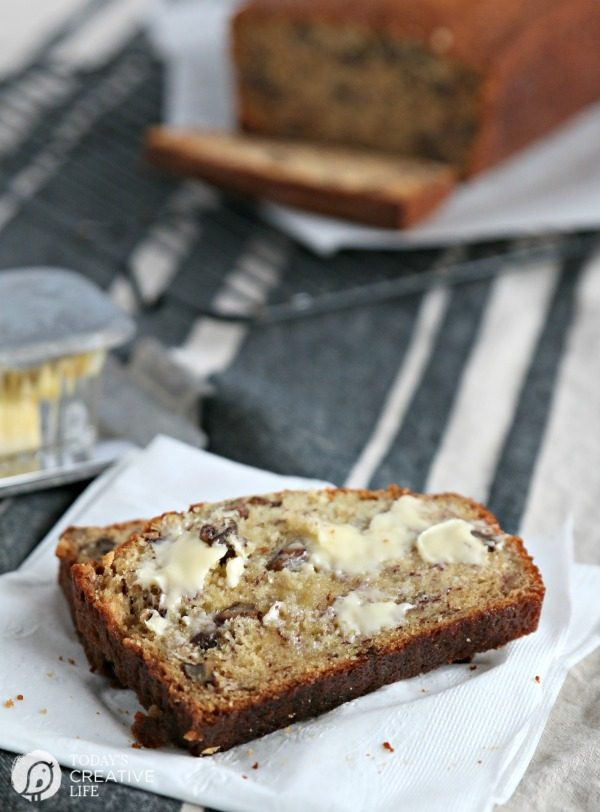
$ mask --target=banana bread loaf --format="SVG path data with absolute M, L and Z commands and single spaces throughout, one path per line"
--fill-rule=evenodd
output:
M 504 644 L 536 629 L 545 588 L 520 539 L 504 533 L 489 512 L 475 503 L 455 495 L 423 496 L 393 487 L 383 491 L 332 490 L 282 493 L 193 506 L 188 512 L 165 514 L 99 561 L 72 565 L 77 628 L 88 646 L 110 661 L 120 682 L 134 689 L 150 714 L 138 718 L 137 732 L 148 745 L 171 739 L 197 755 L 214 753 L 332 708 L 380 686 Z
M 404 158 L 349 148 L 237 134 L 177 130 L 155 127 L 148 132 L 145 144 L 146 158 L 155 166 L 177 173 L 199 177 L 230 191 L 261 197 L 323 214 L 341 217 L 381 227 L 399 228 L 411 225 L 429 213 L 453 188 L 456 174 L 451 168 L 437 162 Z
M 600 16 L 597 0 L 371 0 L 367 3 L 350 3 L 345 0 L 253 0 L 237 14 L 233 27 L 233 47 L 238 77 L 240 120 L 245 129 L 280 136 L 347 143 L 446 162 L 468 174 L 492 165 L 543 134 L 586 105 L 600 98 Z

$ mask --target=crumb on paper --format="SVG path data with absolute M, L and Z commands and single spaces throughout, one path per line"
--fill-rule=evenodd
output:
M 395 752 L 394 748 L 393 747 L 390 743 L 389 741 L 383 741 L 382 745 L 384 749 L 391 753 Z
M 257 770 L 259 768 L 259 764 L 260 763 L 256 762 L 252 765 L 252 769 L 255 770 Z
M 62 655 L 59 655 L 58 659 L 60 662 L 64 662 L 64 659 Z
M 143 746 L 138 742 L 133 742 L 131 745 L 132 748 L 137 749 L 143 749 Z
M 220 750 L 220 746 L 212 746 L 204 749 L 201 752 L 202 755 L 210 755 L 214 754 Z
M 247 780 L 247 776 L 243 774 L 242 774 L 241 778 L 245 780 Z
M 14 702 L 13 700 L 9 698 L 3 704 L 4 707 L 8 709 L 14 707 Z
M 469 670 L 472 671 L 473 671 L 477 669 L 477 665 L 476 664 L 473 664 L 469 665 Z
M 541 677 L 539 675 L 535 675 L 534 677 L 534 681 L 539 684 L 541 683 Z
M 477 760 L 477 764 L 481 764 L 483 763 L 482 760 Z
M 47 708 L 43 708 L 39 710 L 39 714 L 43 715 L 47 715 L 48 711 L 48 709 Z
M 48 678 L 52 678 L 54 676 L 54 672 L 50 671 L 49 671 L 45 673 Z
M 254 752 L 253 748 L 248 748 L 247 750 L 247 754 L 248 756 L 252 756 Z
M 70 657 L 68 659 L 68 663 L 72 665 L 76 665 L 76 660 Z
M 24 699 L 24 695 L 22 694 L 17 694 L 16 697 L 17 701 L 23 701 Z

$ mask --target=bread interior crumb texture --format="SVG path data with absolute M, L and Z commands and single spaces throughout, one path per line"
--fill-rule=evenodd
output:
M 402 639 L 467 616 L 483 605 L 506 605 L 531 589 L 531 573 L 524 568 L 521 541 L 503 533 L 480 507 L 454 496 L 420 497 L 393 491 L 359 492 L 343 491 L 290 492 L 198 506 L 183 514 L 166 514 L 96 565 L 94 587 L 97 601 L 106 606 L 126 637 L 135 639 L 151 657 L 159 660 L 179 691 L 190 692 L 208 709 L 221 710 L 261 688 L 295 684 L 360 656 L 367 642 L 375 650 L 403 643 Z M 452 557 L 450 540 L 454 532 L 467 553 Z

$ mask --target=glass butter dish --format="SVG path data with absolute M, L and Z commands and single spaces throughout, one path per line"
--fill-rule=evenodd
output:
M 134 323 L 116 308 L 102 291 L 83 277 L 71 271 L 52 268 L 30 268 L 0 271 L 0 492 L 7 479 L 38 471 L 53 472 L 88 464 L 97 450 L 98 431 L 96 414 L 102 370 L 107 351 L 131 338 L 134 332 Z

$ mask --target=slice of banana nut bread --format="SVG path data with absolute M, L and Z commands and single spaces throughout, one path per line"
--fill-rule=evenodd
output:
M 71 568 L 73 564 L 99 560 L 104 555 L 130 538 L 133 534 L 140 533 L 149 520 L 133 520 L 101 527 L 69 527 L 61 534 L 55 553 L 59 560 L 58 581 L 73 612 Z
M 222 132 L 191 131 L 154 127 L 147 132 L 144 151 L 148 160 L 159 168 L 180 174 L 196 176 L 231 192 L 268 199 L 322 214 L 349 219 L 381 227 L 400 228 L 412 225 L 426 216 L 450 193 L 456 182 L 456 172 L 447 165 L 432 161 L 381 154 L 359 149 Z
M 187 513 L 167 513 L 99 561 L 72 566 L 77 626 L 87 645 L 111 662 L 120 681 L 135 690 L 150 714 L 138 719 L 138 733 L 148 745 L 169 739 L 189 748 L 193 754 L 211 754 L 320 713 L 381 686 L 503 644 L 536 629 L 545 590 L 540 576 L 519 538 L 503 533 L 494 517 L 481 506 L 454 494 L 423 496 L 393 487 L 379 491 L 326 490 L 275 494 L 192 506 Z
M 148 520 L 132 520 L 132 521 L 101 527 L 69 527 L 61 534 L 55 553 L 59 560 L 58 581 L 67 601 L 74 623 L 75 621 L 75 605 L 73 591 L 73 581 L 71 577 L 71 567 L 76 563 L 95 562 L 135 534 L 142 532 Z M 98 650 L 86 647 L 84 639 L 82 641 L 92 668 L 107 671 L 107 664 L 105 659 Z

